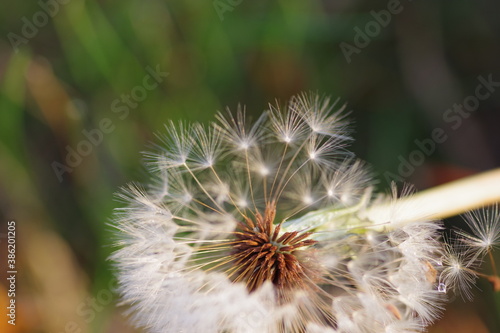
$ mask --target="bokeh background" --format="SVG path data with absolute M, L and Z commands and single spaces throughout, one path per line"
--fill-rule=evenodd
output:
M 386 191 L 393 174 L 416 185 L 417 190 L 500 166 L 500 88 L 492 84 L 489 96 L 451 122 L 447 109 L 473 99 L 481 77 L 500 83 L 500 6 L 496 0 L 373 1 L 293 0 L 282 1 L 200 0 L 167 1 L 163 0 L 42 0 L 38 1 L 2 2 L 0 9 L 0 225 L 1 270 L 0 275 L 0 332 L 131 332 L 113 293 L 114 282 L 108 257 L 112 250 L 112 231 L 108 224 L 113 209 L 119 205 L 113 197 L 118 188 L 132 181 L 148 181 L 142 165 L 142 155 L 168 120 L 209 121 L 216 111 L 245 104 L 248 113 L 257 115 L 276 99 L 283 102 L 301 91 L 318 92 L 346 104 L 355 127 L 353 150 L 371 165 L 380 190 Z M 454 301 L 443 319 L 431 328 L 431 332 L 500 332 L 500 301 L 488 283 L 480 281 L 474 302 Z M 6 259 L 6 222 L 14 220 L 17 226 L 17 326 L 8 325 L 3 311 L 7 303 Z M 425 141 L 435 128 L 442 128 L 448 138 L 420 160 L 416 140 Z M 414 162 L 410 171 L 401 166 L 412 157 Z M 389 8 L 395 12 L 387 16 L 373 14 Z M 156 71 L 157 84 L 144 77 Z M 83 152 L 79 158 L 69 152 Z

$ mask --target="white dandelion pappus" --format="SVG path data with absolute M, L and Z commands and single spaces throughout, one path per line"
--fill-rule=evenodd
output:
M 480 263 L 477 259 L 477 252 L 473 249 L 464 247 L 458 240 L 450 244 L 446 244 L 445 248 L 446 250 L 443 259 L 445 268 L 443 270 L 440 274 L 439 280 L 442 281 L 442 288 L 449 286 L 456 295 L 461 295 L 463 299 L 472 300 L 473 295 L 471 289 L 477 278 L 477 272 Z
M 471 234 L 460 231 L 456 232 L 462 237 L 461 241 L 470 247 L 478 249 L 479 255 L 484 255 L 491 251 L 495 247 L 500 245 L 500 210 L 498 204 L 489 209 L 485 208 L 479 210 L 468 212 L 463 217 L 471 230 Z
M 218 114 L 218 122 L 208 126 L 169 123 L 156 152 L 147 154 L 155 185 L 144 191 L 135 185 L 123 190 L 121 197 L 128 205 L 117 210 L 115 221 L 119 232 L 119 248 L 112 257 L 116 263 L 123 302 L 129 305 L 131 318 L 136 325 L 152 332 L 418 332 L 439 316 L 444 295 L 438 290 L 438 276 L 442 270 L 440 259 L 443 254 L 439 236 L 439 225 L 430 221 L 421 221 L 389 231 L 371 229 L 371 221 L 357 215 L 369 205 L 371 197 L 370 178 L 363 164 L 345 150 L 350 140 L 343 112 L 333 112 L 329 101 L 309 93 L 292 98 L 286 108 L 272 107 L 254 123 L 250 123 L 241 109 L 235 114 Z

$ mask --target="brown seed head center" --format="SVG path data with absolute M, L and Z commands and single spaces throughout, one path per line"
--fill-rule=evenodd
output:
M 303 256 L 297 256 L 305 248 L 315 244 L 316 240 L 306 239 L 312 234 L 308 232 L 285 232 L 280 235 L 281 224 L 274 226 L 273 222 L 275 215 L 274 205 L 266 208 L 264 215 L 257 213 L 255 217 L 256 224 L 249 218 L 243 223 L 239 223 L 239 231 L 235 232 L 236 240 L 233 244 L 231 255 L 233 259 L 232 263 L 235 276 L 234 281 L 244 281 L 249 291 L 254 291 L 266 281 L 270 281 L 280 290 L 296 287 L 303 287 L 308 273 L 308 268 L 302 261 Z

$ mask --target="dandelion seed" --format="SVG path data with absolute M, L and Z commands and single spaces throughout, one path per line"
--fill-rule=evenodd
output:
M 260 126 L 265 120 L 268 115 L 264 113 L 252 126 L 249 126 L 245 118 L 245 111 L 239 106 L 235 119 L 229 110 L 228 111 L 226 117 L 221 113 L 216 114 L 220 124 L 215 124 L 216 128 L 222 133 L 224 134 L 224 139 L 236 149 L 245 151 L 254 146 L 262 137 L 264 127 Z
M 191 132 L 192 148 L 192 153 L 190 156 L 192 164 L 201 168 L 208 168 L 214 165 L 215 162 L 218 158 L 221 151 L 220 147 L 221 141 L 221 132 L 216 128 L 212 127 L 207 129 L 199 124 L 194 124 Z
M 271 105 L 270 108 L 271 109 L 270 116 L 272 120 L 273 132 L 277 139 L 289 145 L 300 141 L 307 136 L 308 128 L 307 124 L 304 120 L 299 110 L 294 110 L 291 108 L 288 112 L 284 113 L 280 111 L 279 107 L 275 107 Z
M 335 107 L 339 100 L 338 99 L 332 104 L 328 98 L 322 99 L 318 96 L 313 94 L 304 94 L 290 100 L 291 109 L 300 114 L 313 132 L 314 133 L 320 134 L 331 137 L 335 137 L 344 140 L 352 140 L 348 135 L 348 124 L 345 120 L 346 112 L 344 112 L 344 107 L 341 108 L 334 113 L 332 113 L 333 108 Z
M 446 251 L 443 258 L 443 264 L 445 267 L 440 275 L 441 289 L 444 293 L 451 289 L 457 294 L 461 295 L 464 299 L 471 300 L 473 295 L 472 296 L 471 288 L 474 284 L 478 274 L 476 272 L 479 267 L 479 263 L 477 259 L 476 251 L 470 248 L 466 248 L 461 244 L 457 242 L 453 244 L 446 244 Z
M 191 151 L 193 142 L 188 134 L 192 129 L 181 121 L 177 127 L 171 120 L 168 125 L 165 125 L 166 130 L 166 134 L 158 136 L 162 144 L 173 148 L 166 154 L 148 153 L 146 155 L 151 163 L 150 164 L 155 167 L 161 169 L 165 169 L 174 168 L 184 164 L 186 161 Z
M 471 229 L 472 235 L 464 232 L 459 232 L 459 235 L 463 236 L 463 242 L 472 247 L 479 249 L 482 254 L 485 254 L 494 247 L 500 245 L 500 213 L 499 206 L 497 205 L 489 209 L 482 209 L 466 213 L 464 217 L 466 222 Z
M 285 108 L 273 107 L 252 125 L 240 107 L 235 116 L 218 114 L 218 122 L 206 126 L 169 123 L 155 152 L 147 154 L 155 185 L 146 191 L 134 186 L 124 189 L 121 197 L 128 205 L 116 211 L 115 223 L 119 234 L 118 249 L 112 257 L 117 266 L 122 300 L 129 305 L 132 322 L 153 332 L 419 332 L 440 315 L 445 297 L 442 286 L 463 289 L 471 282 L 467 270 L 456 270 L 454 259 L 465 259 L 445 251 L 439 236 L 441 225 L 432 221 L 419 221 L 406 225 L 390 220 L 391 229 L 383 230 L 361 214 L 370 205 L 372 182 L 363 164 L 345 150 L 350 140 L 344 112 L 333 111 L 335 105 L 310 93 L 293 98 Z M 489 247 L 498 242 L 497 227 L 492 224 L 487 231 Z

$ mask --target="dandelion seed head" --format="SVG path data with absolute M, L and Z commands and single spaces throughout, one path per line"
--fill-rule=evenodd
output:
M 154 151 L 146 154 L 154 185 L 146 189 L 132 185 L 119 196 L 127 205 L 117 210 L 115 216 L 119 248 L 112 257 L 116 263 L 123 302 L 129 305 L 133 323 L 152 332 L 172 331 L 177 332 L 349 332 L 418 332 L 441 315 L 444 298 L 442 286 L 462 288 L 471 281 L 463 273 L 464 257 L 458 264 L 450 253 L 445 251 L 439 238 L 440 225 L 432 221 L 421 221 L 389 230 L 374 229 L 372 223 L 358 213 L 370 206 L 372 181 L 366 166 L 345 149 L 351 141 L 344 112 L 334 110 L 335 104 L 311 93 L 293 97 L 286 106 L 273 106 L 253 122 L 246 117 L 244 108 L 239 107 L 236 113 L 218 113 L 216 122 L 208 125 L 169 122 Z

